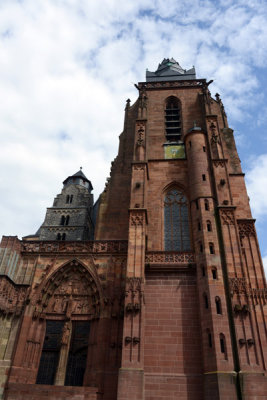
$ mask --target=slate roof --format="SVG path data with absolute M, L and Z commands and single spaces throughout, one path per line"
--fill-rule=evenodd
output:
M 146 81 L 149 82 L 177 80 L 185 80 L 196 79 L 196 74 L 194 66 L 188 70 L 183 69 L 175 59 L 171 58 L 164 59 L 158 66 L 158 69 L 154 72 L 146 71 Z
M 91 191 L 93 188 L 93 187 L 90 180 L 88 179 L 82 171 L 81 168 L 79 171 L 72 175 L 68 177 L 63 181 L 63 185 L 65 185 L 69 179 L 75 177 L 79 177 L 83 179 L 84 180 L 89 183 L 90 189 Z

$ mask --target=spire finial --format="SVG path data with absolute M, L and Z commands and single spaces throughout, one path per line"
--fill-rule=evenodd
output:
M 81 165 L 80 170 L 82 170 L 82 166 Z

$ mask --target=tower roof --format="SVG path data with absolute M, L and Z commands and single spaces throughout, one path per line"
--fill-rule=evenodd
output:
M 149 82 L 177 80 L 185 80 L 196 79 L 196 75 L 194 66 L 188 70 L 184 70 L 175 59 L 171 58 L 164 59 L 158 66 L 158 69 L 154 72 L 146 71 L 146 81 Z
M 74 178 L 79 178 L 79 177 L 85 181 L 88 182 L 90 190 L 94 189 L 93 188 L 93 187 L 90 180 L 88 180 L 88 179 L 82 171 L 82 168 L 80 168 L 80 170 L 74 174 L 68 177 L 63 181 L 63 185 L 66 185 L 68 183 L 74 183 L 73 177 Z

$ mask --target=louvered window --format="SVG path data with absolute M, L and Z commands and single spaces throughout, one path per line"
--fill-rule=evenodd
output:
M 179 102 L 177 98 L 173 96 L 172 96 L 167 99 L 165 111 L 165 130 L 166 138 L 168 141 L 175 142 L 181 140 L 181 112 Z

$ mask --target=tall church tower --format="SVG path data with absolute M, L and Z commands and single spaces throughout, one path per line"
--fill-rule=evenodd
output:
M 92 220 L 93 198 L 91 192 L 93 188 L 91 183 L 81 170 L 64 180 L 62 192 L 54 200 L 53 207 L 47 209 L 45 220 L 38 231 L 39 239 L 42 240 L 88 240 L 93 239 L 93 224 Z
M 45 222 L 41 227 L 39 240 L 19 240 L 13 237 L 4 237 L 1 244 L 0 306 L 3 328 L 0 332 L 0 382 L 6 399 L 18 399 L 22 392 L 24 400 L 49 399 L 69 400 L 78 397 L 83 400 L 244 400 L 263 400 L 267 398 L 266 364 L 267 360 L 267 288 L 256 233 L 239 159 L 234 142 L 233 130 L 229 128 L 225 111 L 219 95 L 212 98 L 208 88 L 211 82 L 196 78 L 195 69 L 185 70 L 173 59 L 164 59 L 155 72 L 147 71 L 146 82 L 137 83 L 138 99 L 132 106 L 127 99 L 123 132 L 120 136 L 119 152 L 112 165 L 105 189 L 95 207 L 97 214 L 94 240 L 82 240 L 82 236 L 66 237 L 64 242 L 55 236 L 61 226 L 60 219 L 70 213 L 71 206 L 66 204 L 67 196 L 75 195 L 72 179 L 83 179 L 76 174 L 65 181 L 63 191 L 47 214 Z M 90 193 L 85 196 L 90 207 Z
M 186 72 L 174 59 L 164 59 L 156 71 L 146 73 L 146 81 L 138 84 L 139 97 L 134 106 L 126 105 L 124 130 L 121 135 L 119 153 L 113 164 L 109 182 L 101 200 L 96 235 L 107 238 L 128 238 L 128 254 L 126 272 L 126 291 L 122 359 L 119 376 L 118 399 L 182 399 L 252 399 L 256 394 L 261 398 L 267 397 L 266 364 L 267 351 L 266 342 L 266 301 L 267 295 L 265 278 L 257 239 L 242 171 L 232 131 L 228 126 L 227 117 L 219 94 L 212 99 L 206 79 L 196 79 L 194 67 Z M 137 300 L 142 312 L 134 311 Z M 116 232 L 113 222 L 116 217 Z

